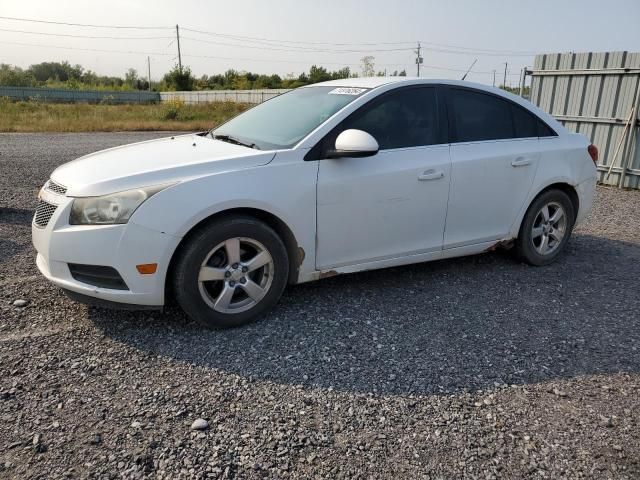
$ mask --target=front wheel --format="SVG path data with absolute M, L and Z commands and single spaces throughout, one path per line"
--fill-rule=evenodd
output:
M 519 258 L 532 265 L 538 266 L 550 264 L 562 253 L 572 232 L 575 217 L 573 205 L 567 194 L 560 190 L 553 189 L 543 193 L 531 204 L 523 220 L 516 243 L 516 251 Z
M 249 217 L 235 217 L 214 222 L 194 234 L 182 248 L 176 261 L 173 278 L 173 284 L 176 300 L 189 317 L 208 327 L 223 328 L 239 326 L 255 320 L 275 305 L 283 292 L 288 278 L 288 258 L 285 246 L 279 236 L 268 225 Z

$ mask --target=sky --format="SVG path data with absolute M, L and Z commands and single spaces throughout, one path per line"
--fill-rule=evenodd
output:
M 496 69 L 496 83 L 501 83 L 507 62 L 507 85 L 517 85 L 521 69 L 532 65 L 535 53 L 640 50 L 640 0 L 439 0 L 272 0 L 268 1 L 166 0 L 0 0 L 0 16 L 54 22 L 97 25 L 92 27 L 21 21 L 0 18 L 0 62 L 24 67 L 44 61 L 68 61 L 100 74 L 123 76 L 128 68 L 136 68 L 141 76 L 147 76 L 147 55 L 150 59 L 152 80 L 157 80 L 177 62 L 176 24 L 180 25 L 180 42 L 183 65 L 189 66 L 195 75 L 222 73 L 228 69 L 268 74 L 297 75 L 315 64 L 334 70 L 347 66 L 360 73 L 361 57 L 373 55 L 376 70 L 389 72 L 405 69 L 409 75 L 416 75 L 415 50 L 420 40 L 423 60 L 421 76 L 432 78 L 460 78 L 473 61 L 478 60 L 466 79 L 491 84 Z

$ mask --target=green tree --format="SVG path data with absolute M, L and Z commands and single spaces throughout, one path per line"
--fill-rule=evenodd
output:
M 183 67 L 181 70 L 177 64 L 174 68 L 164 75 L 163 80 L 164 85 L 170 90 L 183 91 L 191 91 L 194 87 L 195 79 L 193 76 L 189 67 Z
M 224 80 L 223 85 L 222 83 L 223 88 L 227 88 L 229 89 L 233 88 L 234 83 L 236 83 L 239 76 L 240 76 L 239 72 L 233 69 L 228 69 L 224 74 Z
M 350 78 L 351 76 L 351 72 L 349 67 L 345 67 L 341 69 L 331 73 L 331 78 L 334 79 L 341 79 Z
M 125 74 L 125 84 L 129 86 L 129 87 L 133 89 L 137 88 L 138 80 L 138 74 L 137 70 L 133 68 L 129 68 L 127 72 Z
M 34 86 L 35 80 L 31 74 L 18 67 L 13 66 L 6 64 L 0 64 L 0 85 L 7 86 L 16 86 L 25 87 Z
M 308 77 L 310 83 L 316 83 L 331 80 L 332 76 L 327 72 L 326 68 L 313 65 L 310 69 Z
M 363 77 L 370 77 L 375 76 L 375 61 L 374 63 L 375 58 L 372 56 L 366 56 L 361 58 L 361 68 Z
M 28 70 L 38 82 L 43 82 L 55 80 L 65 82 L 71 79 L 80 81 L 84 68 L 80 65 L 71 66 L 68 61 L 62 62 L 43 62 L 39 64 L 31 65 Z
M 252 83 L 251 78 L 245 71 L 236 77 L 233 82 L 230 88 L 237 90 L 247 90 L 252 89 Z

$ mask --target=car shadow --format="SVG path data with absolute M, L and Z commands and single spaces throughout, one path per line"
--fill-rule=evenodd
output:
M 10 259 L 25 249 L 25 245 L 9 240 L 4 239 L 0 238 L 0 264 Z
M 6 207 L 0 207 L 0 224 L 26 225 L 30 225 L 34 214 L 34 210 L 12 208 Z
M 353 392 L 384 394 L 429 394 L 479 390 L 503 384 L 524 384 L 588 374 L 619 372 L 640 372 L 640 316 L 639 279 L 635 265 L 640 264 L 640 245 L 577 233 L 568 246 L 568 252 L 552 266 L 534 268 L 518 262 L 503 252 L 341 276 L 288 288 L 279 305 L 267 317 L 252 325 L 232 330 L 209 331 L 192 323 L 175 306 L 162 313 L 121 312 L 90 308 L 90 318 L 108 337 L 143 351 L 189 363 L 257 379 Z
M 9 232 L 13 232 L 16 226 L 30 226 L 34 212 L 32 210 L 0 207 L 0 231 L 4 225 L 9 225 Z M 27 246 L 23 240 L 22 242 L 0 237 L 0 263 L 4 263 L 24 250 Z

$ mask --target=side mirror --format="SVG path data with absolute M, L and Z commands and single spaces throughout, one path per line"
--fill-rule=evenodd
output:
M 328 158 L 359 157 L 365 157 L 372 156 L 378 153 L 379 149 L 378 143 L 375 138 L 365 131 L 354 129 L 349 129 L 340 133 L 336 139 L 335 145 L 335 149 L 328 152 Z

